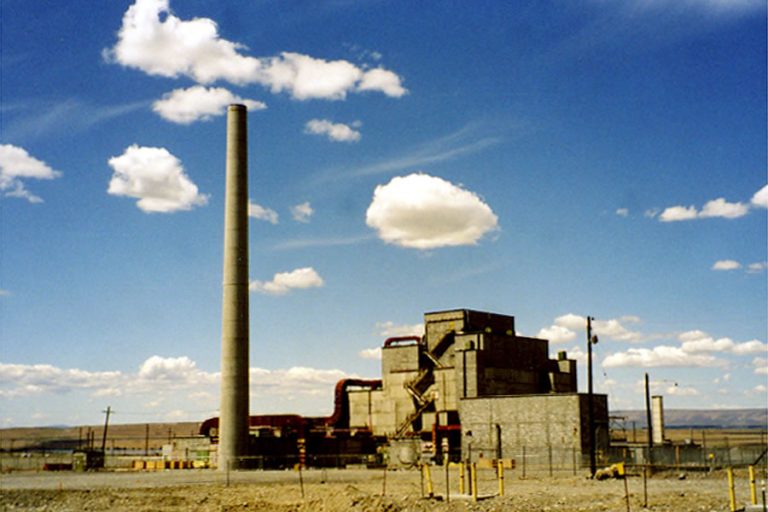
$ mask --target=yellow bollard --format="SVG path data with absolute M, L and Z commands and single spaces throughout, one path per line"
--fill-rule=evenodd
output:
M 498 460 L 497 463 L 498 478 L 499 492 L 499 496 L 504 496 L 504 465 L 503 460 Z
M 733 468 L 729 467 L 727 470 L 728 483 L 729 487 L 730 511 L 735 512 L 737 511 L 734 480 Z
M 755 469 L 753 465 L 748 466 L 749 474 L 749 481 L 750 489 L 751 505 L 757 505 L 757 494 L 755 473 Z
M 478 497 L 477 474 L 477 467 L 476 463 L 471 463 L 470 470 L 471 475 L 472 497 L 473 501 L 478 501 Z
M 424 475 L 426 480 L 428 497 L 433 497 L 434 495 L 433 485 L 431 477 L 431 473 L 429 465 L 425 464 L 421 467 L 423 467 Z
M 459 494 L 464 495 L 466 490 L 465 481 L 465 467 L 463 462 L 459 462 Z

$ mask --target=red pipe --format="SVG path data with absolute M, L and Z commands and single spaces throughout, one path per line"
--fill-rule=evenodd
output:
M 401 336 L 399 337 L 391 337 L 385 340 L 384 345 L 385 348 L 390 346 L 394 344 L 398 344 L 402 342 L 410 341 L 414 341 L 419 345 L 422 341 L 422 337 L 418 336 Z

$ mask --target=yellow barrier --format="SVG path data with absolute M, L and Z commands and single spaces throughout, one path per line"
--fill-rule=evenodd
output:
M 459 462 L 459 494 L 464 495 L 466 490 L 465 479 L 466 478 L 465 473 L 465 466 L 463 462 Z
M 433 483 L 432 483 L 430 467 L 426 464 L 422 466 L 427 485 L 427 493 L 430 498 L 434 496 Z
M 755 469 L 753 465 L 748 466 L 749 472 L 749 480 L 751 503 L 753 505 L 758 505 L 757 498 L 756 482 L 755 473 Z
M 504 464 L 500 463 L 497 468 L 498 474 L 499 496 L 504 496 Z
M 734 480 L 733 467 L 727 468 L 727 473 L 729 490 L 730 512 L 736 512 L 737 510 Z

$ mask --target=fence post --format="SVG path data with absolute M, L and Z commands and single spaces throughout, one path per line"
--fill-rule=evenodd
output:
M 524 445 L 522 448 L 522 478 L 525 479 L 526 475 L 526 448 Z
M 504 496 L 504 465 L 503 460 L 499 459 L 497 463 L 498 479 L 499 492 L 499 496 Z
M 459 462 L 459 494 L 464 495 L 466 491 L 465 480 L 466 477 L 465 472 L 465 467 L 463 462 Z
M 549 476 L 552 477 L 553 475 L 553 469 L 552 450 L 552 446 L 548 444 L 548 456 L 549 472 Z
M 728 467 L 727 470 L 728 482 L 729 490 L 729 494 L 730 512 L 735 512 L 737 511 L 735 491 L 734 476 L 732 467 Z
M 472 495 L 473 501 L 476 502 L 478 501 L 478 495 L 477 472 L 477 467 L 476 463 L 471 463 L 470 469 L 471 473 Z
M 432 498 L 434 495 L 433 485 L 431 477 L 431 473 L 430 468 L 428 464 L 423 464 L 422 466 L 427 485 L 427 489 L 428 497 Z
M 444 458 L 445 466 L 445 480 L 446 498 L 446 502 L 450 502 L 450 487 L 449 466 L 449 462 L 446 454 L 445 460 Z
M 756 488 L 755 469 L 753 465 L 748 466 L 749 473 L 749 477 L 750 495 L 752 505 L 757 505 L 757 493 Z

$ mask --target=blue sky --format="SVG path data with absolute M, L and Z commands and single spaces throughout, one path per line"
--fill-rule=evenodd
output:
M 643 407 L 642 374 L 649 372 L 655 393 L 665 394 L 667 408 L 765 407 L 768 394 L 766 6 L 755 0 L 646 0 L 558 2 L 444 2 L 432 5 L 378 1 L 288 2 L 137 1 L 67 2 L 6 0 L 2 4 L 2 67 L 0 109 L 0 420 L 3 426 L 98 423 L 107 404 L 119 422 L 204 419 L 218 408 L 225 120 L 226 104 L 239 101 L 249 105 L 252 413 L 330 414 L 334 381 L 346 375 L 379 377 L 378 348 L 389 335 L 420 333 L 423 312 L 466 307 L 515 315 L 519 333 L 549 338 L 551 351 L 566 350 L 580 361 L 584 389 L 585 315 L 596 317 L 596 382 L 614 410 Z

